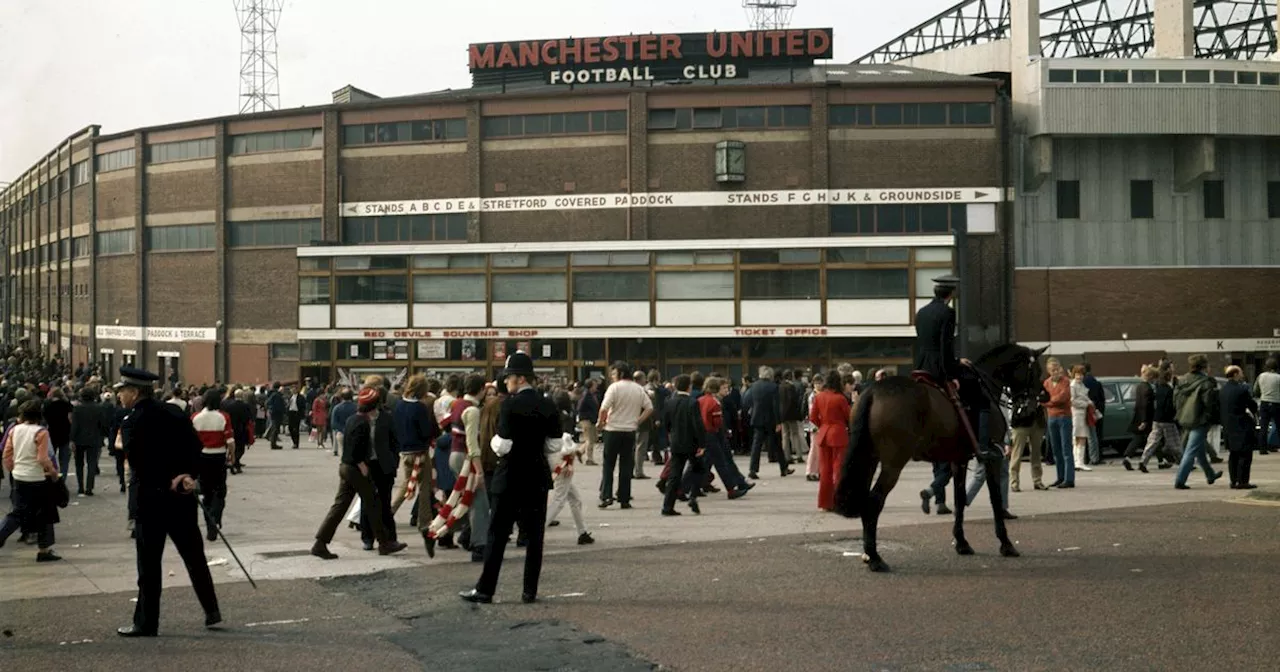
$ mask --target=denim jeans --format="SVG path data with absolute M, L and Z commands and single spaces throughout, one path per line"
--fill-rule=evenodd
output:
M 1175 485 L 1185 485 L 1187 480 L 1197 461 L 1205 473 L 1207 479 L 1213 479 L 1214 473 L 1206 455 L 1207 435 L 1208 426 L 1187 430 L 1186 447 L 1183 453 L 1181 462 L 1176 475 Z
M 1089 429 L 1089 435 L 1087 447 L 1087 461 L 1093 463 L 1100 463 L 1102 456 L 1098 433 L 1098 426 L 1091 426 Z
M 57 446 L 57 452 L 58 466 L 61 478 L 65 481 L 67 476 L 72 456 L 72 445 L 69 443 Z
M 932 494 L 934 499 L 935 505 L 941 505 L 945 503 L 946 499 L 946 485 L 951 482 L 952 476 L 951 463 L 943 461 L 936 461 L 932 463 L 932 470 L 933 478 L 928 489 Z M 961 484 L 957 484 L 956 487 L 961 487 Z
M 1058 481 L 1064 484 L 1074 484 L 1075 472 L 1072 438 L 1072 417 L 1049 417 L 1047 421 L 1047 428 L 1051 450 L 1054 456 L 1056 473 Z
M 990 475 L 985 463 L 980 460 L 976 460 L 968 481 L 966 491 L 967 505 L 972 505 Z M 1010 458 L 1006 454 L 1000 463 L 999 486 L 1001 490 L 1001 497 L 1002 507 L 1007 510 L 1009 506 L 1009 488 Z

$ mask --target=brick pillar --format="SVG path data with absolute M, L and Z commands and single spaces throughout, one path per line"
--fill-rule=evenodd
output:
M 146 200 L 145 195 L 146 187 L 145 158 L 145 133 L 139 132 L 134 134 L 135 159 L 134 176 L 135 248 L 136 290 L 136 306 L 137 326 L 142 332 L 137 343 L 137 366 L 145 370 L 149 370 L 147 344 L 145 340 L 145 328 L 148 323 L 147 304 L 147 283 L 145 241 Z
M 829 189 L 830 179 L 828 120 L 828 88 L 812 88 L 810 135 L 811 157 L 811 171 L 812 181 L 808 188 L 825 190 Z M 810 207 L 812 232 L 816 236 L 830 236 L 829 207 L 823 206 Z M 825 301 L 823 307 L 825 312 Z
M 481 105 L 480 101 L 471 101 L 468 105 L 466 116 L 467 126 L 467 169 L 472 192 L 467 195 L 478 200 L 483 197 L 482 172 L 482 143 L 481 128 L 482 122 Z M 467 242 L 474 243 L 483 242 L 482 215 L 478 209 L 468 214 L 467 223 Z
M 99 316 L 99 302 L 96 297 L 97 275 L 96 224 L 97 220 L 96 203 L 96 159 L 95 148 L 99 127 L 93 126 L 90 130 L 90 139 L 88 145 L 88 169 L 89 177 L 87 194 L 89 218 L 88 225 L 89 268 L 88 273 L 88 292 L 90 309 L 88 330 L 89 357 L 94 360 L 98 358 L 96 332 Z M 104 372 L 109 381 L 114 372 Z
M 216 271 L 217 279 L 217 320 L 222 323 L 221 328 L 216 330 L 214 347 L 213 376 L 216 382 L 229 383 L 227 364 L 229 351 L 228 326 L 229 317 L 228 304 L 229 283 L 228 278 L 228 224 L 226 215 L 228 198 L 227 193 L 228 177 L 227 162 L 229 153 L 227 145 L 228 141 L 226 121 L 215 125 L 215 173 L 214 184 L 215 194 L 214 211 Z
M 340 168 L 341 130 L 339 113 L 335 110 L 327 110 L 323 116 L 323 151 L 322 214 L 322 236 L 327 241 L 340 241 L 340 204 L 343 199 Z
M 628 178 L 625 192 L 630 193 L 643 193 L 649 191 L 649 176 L 647 157 L 647 91 L 633 91 L 628 98 Z M 628 238 L 634 240 L 644 240 L 649 238 L 648 216 L 649 208 L 629 208 L 627 212 L 629 217 Z

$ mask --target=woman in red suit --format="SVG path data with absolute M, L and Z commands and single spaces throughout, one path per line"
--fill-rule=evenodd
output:
M 310 423 L 315 433 L 317 443 L 319 448 L 324 448 L 329 418 L 329 413 L 327 395 L 321 392 L 315 399 L 312 405 Z
M 820 450 L 818 506 L 825 511 L 833 511 L 834 499 L 838 476 L 848 442 L 848 428 L 851 416 L 851 403 L 842 393 L 842 379 L 839 371 L 829 371 L 825 379 L 823 389 L 814 400 L 809 419 L 817 428 L 816 440 Z

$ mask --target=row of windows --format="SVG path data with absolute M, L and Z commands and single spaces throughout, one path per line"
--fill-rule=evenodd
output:
M 463 213 L 369 217 L 349 217 L 342 220 L 342 243 L 348 244 L 448 241 L 466 241 L 467 215 Z
M 965 204 L 888 204 L 884 205 L 833 205 L 830 210 L 830 227 L 833 235 L 915 234 L 943 234 L 963 230 L 967 222 L 967 208 Z
M 621 252 L 531 253 L 496 253 L 488 256 L 493 269 L 565 269 L 568 263 L 574 268 L 649 266 L 652 260 L 658 268 L 689 266 L 733 266 L 735 253 L 730 251 L 665 251 L 652 253 L 627 251 Z M 742 265 L 817 265 L 825 258 L 827 264 L 876 264 L 883 263 L 908 264 L 910 249 L 900 247 L 862 247 L 856 248 L 745 250 L 738 252 Z M 332 268 L 341 271 L 387 270 L 404 270 L 410 265 L 408 257 L 389 255 L 368 256 L 312 257 L 300 259 L 300 271 L 320 271 Z M 418 255 L 411 258 L 413 269 L 446 270 L 483 269 L 487 266 L 484 254 L 453 254 L 449 255 Z M 917 248 L 915 254 L 918 263 L 951 263 L 952 256 L 950 248 Z
M 467 135 L 466 120 L 462 118 L 450 119 L 351 125 L 343 125 L 343 145 L 350 146 L 372 144 L 418 142 L 449 140 L 465 140 Z
M 767 106 L 660 109 L 650 109 L 648 115 L 648 129 L 653 130 L 737 129 L 766 128 L 806 128 L 810 126 L 810 107 L 801 105 L 786 106 Z
M 826 299 L 897 299 L 910 297 L 909 269 L 826 269 Z M 780 269 L 740 271 L 742 300 L 821 299 L 820 269 Z M 702 271 L 698 272 L 657 272 L 652 276 L 653 292 L 657 300 L 733 300 L 735 295 L 734 271 Z M 574 272 L 572 279 L 573 301 L 649 301 L 651 277 L 648 271 L 605 272 Z M 564 273 L 516 273 L 491 276 L 493 302 L 567 301 L 569 290 Z M 414 303 L 480 303 L 486 301 L 486 280 L 483 273 L 412 277 Z M 409 300 L 407 291 L 410 279 L 404 276 L 351 275 L 334 278 L 336 304 L 404 303 Z M 304 305 L 322 305 L 330 303 L 330 277 L 301 277 L 299 302 Z M 918 297 L 928 296 L 932 290 L 931 280 L 950 271 L 944 268 L 923 268 L 914 270 Z
M 301 129 L 294 130 L 254 133 L 231 136 L 231 153 L 235 155 L 273 151 L 314 148 L 322 146 L 323 135 L 320 129 Z
M 1049 69 L 1049 83 L 1201 83 L 1280 86 L 1280 73 L 1268 72 L 1218 70 L 1140 69 L 1131 70 L 1116 69 Z
M 886 103 L 880 104 L 832 105 L 829 111 L 831 126 L 857 126 L 861 127 L 894 126 L 938 127 L 943 126 L 991 126 L 993 122 L 993 105 L 989 103 Z
M 315 241 L 324 239 L 321 219 L 297 219 L 295 220 L 275 220 L 228 223 L 228 235 L 227 246 L 234 247 L 297 246 L 310 244 Z
M 128 168 L 133 168 L 136 164 L 136 155 L 135 148 L 131 147 L 124 149 L 118 150 L 101 154 L 96 157 L 97 163 L 96 172 L 106 172 Z
M 153 144 L 148 147 L 148 159 L 150 163 L 162 163 L 214 157 L 216 153 L 215 142 L 214 138 L 199 139 Z
M 80 186 L 88 183 L 90 176 L 90 166 L 88 160 L 83 160 L 72 165 L 72 182 L 73 186 Z
M 1056 218 L 1066 220 L 1081 219 L 1081 199 L 1080 182 L 1076 180 L 1057 180 L 1056 185 Z M 1154 219 L 1154 182 L 1150 180 L 1130 180 L 1129 206 L 1131 219 Z M 1221 180 L 1204 180 L 1202 184 L 1202 218 L 1207 219 L 1226 219 L 1226 203 L 1225 182 Z M 1267 218 L 1280 219 L 1280 181 L 1271 181 L 1267 183 Z
M 625 131 L 627 126 L 627 112 L 622 110 L 614 111 L 574 112 L 486 117 L 482 119 L 481 132 L 483 138 L 492 138 L 570 134 L 605 133 L 620 133 Z
M 146 236 L 146 249 L 155 251 L 196 250 L 213 249 L 215 245 L 215 232 L 213 224 L 187 225 L 145 228 Z
M 96 243 L 98 256 L 105 256 L 135 253 L 136 239 L 134 229 L 125 229 L 116 231 L 100 232 L 96 234 L 97 238 Z

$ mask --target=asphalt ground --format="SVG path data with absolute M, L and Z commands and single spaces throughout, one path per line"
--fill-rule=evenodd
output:
M 526 606 L 518 601 L 521 553 L 509 553 L 496 605 L 471 606 L 455 596 L 474 583 L 479 568 L 466 562 L 398 568 L 362 575 L 263 582 L 257 592 L 241 581 L 218 585 L 226 629 L 205 632 L 195 597 L 187 587 L 166 589 L 161 638 L 122 641 L 112 631 L 128 621 L 133 593 L 104 593 L 0 602 L 0 669 L 116 670 L 161 669 L 242 670 L 644 670 L 1123 670 L 1280 670 L 1280 508 L 1263 504 L 1205 501 L 1023 517 L 1009 526 L 1023 558 L 999 558 L 988 522 L 973 521 L 968 534 L 979 555 L 959 558 L 950 547 L 950 524 L 943 520 L 882 530 L 882 554 L 896 571 L 882 576 L 865 571 L 853 534 L 827 532 L 596 550 L 552 556 L 544 567 L 540 603 Z

